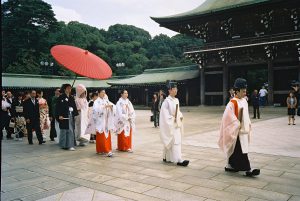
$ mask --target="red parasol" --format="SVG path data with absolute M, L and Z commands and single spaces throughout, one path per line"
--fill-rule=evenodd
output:
M 95 79 L 106 79 L 111 77 L 112 75 L 112 71 L 109 65 L 103 60 L 97 56 L 87 50 L 84 50 L 80 48 L 72 46 L 66 45 L 57 45 L 53 47 L 50 49 L 52 55 L 59 64 L 79 75 Z

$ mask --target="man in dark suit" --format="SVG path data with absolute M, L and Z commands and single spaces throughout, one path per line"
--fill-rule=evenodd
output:
M 40 123 L 40 119 L 39 104 L 37 99 L 36 98 L 36 91 L 34 90 L 32 90 L 30 96 L 30 98 L 25 101 L 24 104 L 24 116 L 26 120 L 26 125 L 28 136 L 28 140 L 29 144 L 33 144 L 32 137 L 32 130 L 34 129 L 40 145 L 44 143 L 43 138 L 41 132 Z

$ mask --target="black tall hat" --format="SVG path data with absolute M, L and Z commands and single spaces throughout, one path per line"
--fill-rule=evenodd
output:
M 167 80 L 167 81 L 166 85 L 168 89 L 177 88 L 177 83 L 175 81 Z
M 241 78 L 237 78 L 235 81 L 234 86 L 235 89 L 246 89 L 247 87 L 247 81 L 245 79 Z

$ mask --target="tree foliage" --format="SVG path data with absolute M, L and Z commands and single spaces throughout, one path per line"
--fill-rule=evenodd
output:
M 81 23 L 74 21 L 68 23 L 58 22 L 54 17 L 54 13 L 50 5 L 40 0 L 8 0 L 2 4 L 2 23 L 3 45 L 3 67 L 4 72 L 19 73 L 30 73 L 41 74 L 39 62 L 43 60 L 54 61 L 50 53 L 50 48 L 55 45 L 60 44 L 73 45 L 90 51 L 105 60 L 112 68 L 114 75 L 121 75 L 142 73 L 144 69 L 151 68 L 162 68 L 190 64 L 192 63 L 183 57 L 184 47 L 191 46 L 203 45 L 201 40 L 182 35 L 178 35 L 171 37 L 162 34 L 152 38 L 149 32 L 134 26 L 117 24 L 110 26 L 107 31 Z M 61 67 L 56 63 L 56 70 L 49 72 L 58 75 L 74 75 L 71 72 Z M 116 67 L 116 63 L 125 63 L 125 67 Z

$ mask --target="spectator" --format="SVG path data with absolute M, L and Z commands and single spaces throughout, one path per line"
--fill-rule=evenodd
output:
M 156 92 L 153 96 L 152 100 L 152 104 L 151 111 L 153 115 L 154 126 L 156 129 L 159 124 L 159 112 L 158 108 L 159 106 L 159 102 Z
M 24 108 L 24 116 L 26 120 L 26 124 L 28 139 L 29 144 L 32 145 L 33 143 L 33 137 L 32 132 L 34 128 L 38 140 L 40 145 L 44 143 L 45 143 L 42 136 L 40 124 L 40 118 L 39 103 L 37 99 L 36 98 L 36 91 L 34 90 L 32 90 L 30 94 L 30 99 L 27 99 L 24 103 L 23 110 Z
M 11 106 L 8 102 L 6 98 L 6 96 L 5 91 L 2 91 L 2 99 L 1 120 L 1 141 L 3 138 L 3 129 L 5 128 L 7 135 L 6 134 L 7 139 L 12 139 L 11 135 L 12 134 L 7 131 L 9 131 L 10 111 Z
M 260 119 L 259 102 L 259 99 L 258 90 L 254 90 L 251 98 L 253 107 L 253 112 L 254 114 L 253 118 L 254 120 L 257 116 L 258 119 Z
M 54 138 L 58 137 L 57 134 L 56 128 L 55 125 L 59 123 L 57 121 L 56 123 L 55 116 L 55 110 L 57 102 L 58 97 L 61 95 L 60 90 L 60 88 L 57 88 L 55 91 L 55 95 L 51 98 L 51 102 L 49 113 L 51 123 L 50 130 L 50 140 L 53 141 L 54 141 Z
M 39 103 L 40 119 L 41 132 L 43 136 L 43 139 L 46 140 L 46 137 L 45 130 L 48 130 L 50 126 L 49 113 L 49 107 L 47 102 L 46 99 L 43 98 L 43 91 L 39 90 L 38 89 L 37 94 L 38 98 L 37 99 Z
M 291 123 L 291 119 L 294 126 L 295 124 L 296 126 L 295 121 L 295 112 L 297 104 L 297 99 L 294 94 L 293 92 L 290 92 L 288 97 L 287 98 L 286 103 L 287 101 L 288 113 L 289 118 L 288 116 L 289 123 L 287 124 L 290 125 Z
M 8 124 L 12 119 L 12 115 L 13 111 L 11 109 L 13 101 L 14 97 L 13 99 L 13 94 L 9 91 L 7 91 L 6 96 L 6 100 L 8 104 L 9 102 L 10 107 L 8 109 Z M 6 129 L 7 133 L 7 139 L 12 139 L 11 135 L 14 133 L 14 128 L 9 126 L 8 125 L 8 129 Z
M 14 118 L 16 127 L 15 128 L 16 132 L 15 133 L 15 140 L 23 141 L 22 140 L 26 132 L 26 121 L 24 117 L 23 108 L 24 103 L 23 98 L 24 94 L 21 92 L 19 92 L 16 99 L 13 100 L 12 108 L 13 118 Z
M 260 106 L 264 107 L 266 103 L 266 99 L 268 92 L 265 88 L 265 86 L 262 86 L 262 89 L 260 89 L 259 94 Z

